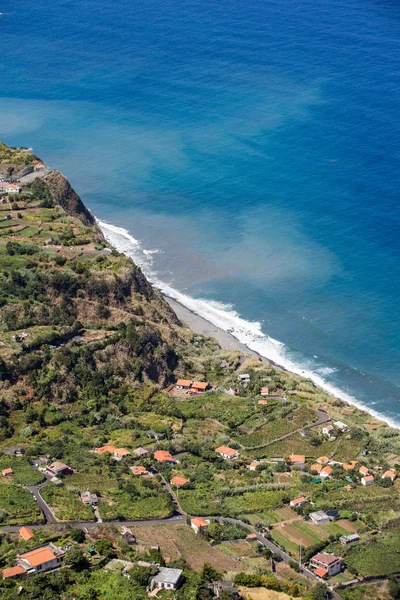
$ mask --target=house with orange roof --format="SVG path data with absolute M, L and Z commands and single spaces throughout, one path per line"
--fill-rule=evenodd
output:
M 43 572 L 51 570 L 59 566 L 64 558 L 65 552 L 51 543 L 46 546 L 40 547 L 25 553 L 17 555 L 17 565 L 2 571 L 3 578 L 11 578 L 19 576 L 25 573 Z
M 258 405 L 268 405 L 268 400 L 264 399 L 260 399 L 259 401 L 258 399 Z
M 329 457 L 325 456 L 320 456 L 322 457 L 317 458 L 316 462 L 320 464 L 327 464 L 329 461 L 330 460 Z
M 257 534 L 253 533 L 249 534 L 245 538 L 247 542 L 254 542 L 258 541 L 258 539 Z
M 307 499 L 303 496 L 290 501 L 290 506 L 293 507 L 299 507 L 309 503 L 309 500 Z
M 116 460 L 120 460 L 130 455 L 130 453 L 127 449 L 123 448 L 117 448 L 114 453 L 114 457 Z
M 390 479 L 393 483 L 394 479 L 395 481 L 396 475 L 395 471 L 391 470 L 387 470 L 382 476 L 382 479 Z
M 318 473 L 322 470 L 322 466 L 320 464 L 316 463 L 315 463 L 311 465 L 310 469 Z
M 34 537 L 32 530 L 27 527 L 23 527 L 19 529 L 19 532 L 18 532 L 22 539 L 23 539 L 26 541 L 28 541 Z
M 0 182 L 0 193 L 4 192 L 7 194 L 11 194 L 20 193 L 22 188 L 18 185 L 14 183 Z
M 116 451 L 116 447 L 112 445 L 106 445 L 102 447 L 96 449 L 95 452 L 101 455 L 102 454 L 108 453 L 112 454 Z
M 3 579 L 8 579 L 17 577 L 25 573 L 26 572 L 24 568 L 20 566 L 13 566 L 15 567 L 10 567 L 5 569 L 2 571 L 2 575 Z
M 159 451 L 154 452 L 154 457 L 157 462 L 175 463 L 175 461 L 170 452 L 162 450 L 157 450 Z
M 261 464 L 259 461 L 252 461 L 248 467 L 249 470 L 254 471 L 258 468 L 257 467 Z
M 130 467 L 131 472 L 135 475 L 144 476 L 148 475 L 149 473 L 145 467 L 141 465 L 137 466 L 134 466 Z
M 190 389 L 192 384 L 192 381 L 190 380 L 182 379 L 178 379 L 178 380 L 175 385 L 175 388 L 180 389 Z
M 371 475 L 367 475 L 363 477 L 362 477 L 361 481 L 362 485 L 366 486 L 371 485 L 374 483 L 374 477 Z
M 360 466 L 359 473 L 363 476 L 368 475 L 369 471 L 369 469 L 364 466 L 362 466 L 361 468 Z
M 327 478 L 331 476 L 333 471 L 332 467 L 331 467 L 328 465 L 326 465 L 326 466 L 322 468 L 319 474 L 321 478 Z
M 113 445 L 106 445 L 104 446 L 96 449 L 94 452 L 101 455 L 107 453 L 112 454 L 113 458 L 116 460 L 120 460 L 125 457 L 130 455 L 130 453 L 127 449 L 123 448 L 117 448 Z
M 305 465 L 305 455 L 290 455 L 289 458 L 289 460 L 293 466 L 302 467 Z
M 181 476 L 174 476 L 170 481 L 171 484 L 173 485 L 182 486 L 189 482 L 189 480 Z
M 268 396 L 270 392 L 269 388 L 267 387 L 262 387 L 260 391 L 260 395 L 263 396 Z
M 238 457 L 239 456 L 239 452 L 235 449 L 226 446 L 222 446 L 214 450 L 218 453 L 225 459 L 233 459 Z
M 6 468 L 2 470 L 2 476 L 5 477 L 13 475 L 13 472 L 12 468 Z
M 191 526 L 194 530 L 196 534 L 199 533 L 204 533 L 206 532 L 208 528 L 209 522 L 204 519 L 201 517 L 193 517 L 195 518 L 191 518 Z
M 323 552 L 321 552 L 312 557 L 310 561 L 311 566 L 315 568 L 315 574 L 322 578 L 331 577 L 341 572 L 344 562 L 343 558 L 335 556 L 335 555 Z
M 202 393 L 208 390 L 209 386 L 209 383 L 207 382 L 195 381 L 192 385 L 191 389 L 192 391 Z
M 342 463 L 342 468 L 346 471 L 354 470 L 355 466 L 354 464 L 350 463 L 344 463 L 343 465 Z

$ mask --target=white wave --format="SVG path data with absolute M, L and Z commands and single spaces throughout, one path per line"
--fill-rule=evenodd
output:
M 177 290 L 167 283 L 161 281 L 153 268 L 153 261 L 150 255 L 158 251 L 147 251 L 143 249 L 139 241 L 129 234 L 128 230 L 101 221 L 97 221 L 105 237 L 116 249 L 130 257 L 143 271 L 149 281 L 165 295 L 178 302 L 194 313 L 221 329 L 232 334 L 239 341 L 253 351 L 289 371 L 309 379 L 328 393 L 362 409 L 395 428 L 400 428 L 400 423 L 393 420 L 362 403 L 349 393 L 339 388 L 324 378 L 334 373 L 336 369 L 314 365 L 299 364 L 293 361 L 288 354 L 288 350 L 283 343 L 263 333 L 260 322 L 253 322 L 243 319 L 231 304 L 223 303 L 218 301 L 194 298 Z

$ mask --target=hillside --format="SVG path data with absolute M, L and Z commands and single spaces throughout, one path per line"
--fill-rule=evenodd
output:
M 62 173 L 50 170 L 29 151 L 0 147 L 0 202 L 0 470 L 6 470 L 0 480 L 0 525 L 15 528 L 25 524 L 44 526 L 39 539 L 69 540 L 68 522 L 90 529 L 87 546 L 106 534 L 119 557 L 133 559 L 143 555 L 123 546 L 116 523 L 133 525 L 142 519 L 156 519 L 145 540 L 185 566 L 188 584 L 180 598 L 208 598 L 197 575 L 206 556 L 217 570 L 258 576 L 254 587 L 272 587 L 270 556 L 254 548 L 249 541 L 231 542 L 236 537 L 245 537 L 246 527 L 258 532 L 261 549 L 271 548 L 287 563 L 290 558 L 296 570 L 301 546 L 304 561 L 323 549 L 344 556 L 346 568 L 329 582 L 338 585 L 355 576 L 386 577 L 400 572 L 396 545 L 400 538 L 400 486 L 396 476 L 400 468 L 400 433 L 366 413 L 323 392 L 310 381 L 272 367 L 255 356 L 221 349 L 215 340 L 194 334 L 177 317 L 160 293 L 150 285 L 137 265 L 106 242 L 94 219 Z M 308 594 L 311 585 L 286 564 L 280 576 L 286 582 L 279 591 Z M 12 565 L 18 551 L 26 549 L 15 537 L 2 532 L 0 559 L 2 567 Z M 188 515 L 211 519 L 209 530 L 200 543 L 185 522 Z M 93 578 L 93 587 L 105 598 L 113 598 L 110 580 L 100 570 Z M 308 516 L 317 510 L 338 512 L 333 519 L 318 525 Z M 54 597 L 84 597 L 79 581 L 73 581 L 71 595 L 59 595 L 59 586 Z M 357 544 L 343 547 L 338 538 L 356 532 L 360 538 Z M 7 587 L 4 597 L 17 598 L 17 580 L 0 584 Z M 239 529 L 211 521 L 219 517 L 239 519 Z M 96 510 L 82 500 L 83 492 L 97 495 Z M 230 460 L 215 449 L 226 445 L 238 455 Z M 171 453 L 171 460 L 157 460 L 157 449 Z M 170 527 L 169 518 L 179 519 L 167 536 L 158 529 Z M 67 468 L 57 474 L 58 483 L 51 478 L 60 462 Z M 302 507 L 290 506 L 291 499 L 306 498 Z M 373 477 L 373 486 L 361 482 L 366 474 Z M 36 597 L 27 583 L 25 598 Z M 249 586 L 248 579 L 238 577 L 238 585 Z M 374 547 L 379 548 L 380 560 L 374 560 Z M 141 587 L 134 598 L 146 597 Z M 208 384 L 203 392 L 196 382 Z M 183 377 L 188 384 L 175 385 Z M 219 547 L 209 545 L 211 536 Z M 393 479 L 384 475 L 392 469 Z

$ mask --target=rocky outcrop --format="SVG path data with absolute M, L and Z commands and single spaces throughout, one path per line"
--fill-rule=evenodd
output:
M 51 171 L 43 180 L 47 186 L 54 202 L 58 204 L 70 215 L 79 218 L 82 223 L 86 226 L 97 226 L 93 216 L 83 203 L 78 195 L 72 187 L 67 179 L 58 171 Z

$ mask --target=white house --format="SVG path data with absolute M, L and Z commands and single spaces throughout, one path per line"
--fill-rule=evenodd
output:
M 331 425 L 328 425 L 322 429 L 322 433 L 325 435 L 329 436 L 333 433 L 334 429 L 335 428 Z
M 335 421 L 333 424 L 336 429 L 338 429 L 344 433 L 348 432 L 349 430 L 349 426 L 344 423 L 340 421 Z
M 365 475 L 361 480 L 362 485 L 367 486 L 372 485 L 374 482 L 374 476 L 370 475 Z
M 310 501 L 303 496 L 292 500 L 290 502 L 290 506 L 293 507 L 297 507 L 302 506 L 308 503 Z
M 206 520 L 201 517 L 195 517 L 191 519 L 191 526 L 194 530 L 196 534 L 200 532 L 206 532 L 209 524 Z
M 17 555 L 17 565 L 8 569 L 3 570 L 2 574 L 4 579 L 21 575 L 25 573 L 44 572 L 55 568 L 59 566 L 64 558 L 65 552 L 61 549 L 50 543 L 49 545 L 32 550 L 23 554 Z
M 312 521 L 317 525 L 321 525 L 325 524 L 330 523 L 330 518 L 324 511 L 320 510 L 320 511 L 311 512 L 309 516 Z
M 22 188 L 16 184 L 14 183 L 0 182 L 0 192 L 4 192 L 8 194 L 15 194 L 20 193 Z
M 339 538 L 339 542 L 340 541 L 342 545 L 346 545 L 356 541 L 358 541 L 360 540 L 360 536 L 356 533 L 355 533 L 348 535 L 344 535 Z
M 343 558 L 336 556 L 332 554 L 322 552 L 317 554 L 311 559 L 310 563 L 315 569 L 315 574 L 322 578 L 327 577 L 331 577 L 337 574 L 341 571 L 344 564 Z
M 214 450 L 218 453 L 225 459 L 231 459 L 239 457 L 239 452 L 235 449 L 226 446 L 222 446 Z
M 158 589 L 162 589 L 177 590 L 182 580 L 182 570 L 162 567 L 159 567 L 158 573 L 152 578 L 150 585 L 150 592 L 157 588 Z

